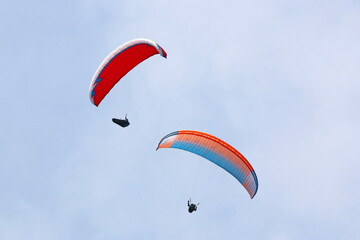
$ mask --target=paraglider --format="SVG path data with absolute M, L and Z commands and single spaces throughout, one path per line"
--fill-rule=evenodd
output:
M 125 119 L 122 119 L 112 118 L 112 120 L 114 123 L 119 125 L 120 126 L 124 128 L 130 125 L 128 118 L 127 120 L 127 116 L 126 114 Z
M 160 148 L 176 148 L 191 152 L 200 156 L 201 156 L 217 165 L 227 171 L 239 181 L 247 191 L 252 199 L 256 195 L 258 188 L 258 180 L 254 169 L 244 156 L 233 147 L 224 141 L 209 134 L 196 131 L 186 130 L 181 130 L 170 133 L 161 139 L 156 150 Z
M 190 200 L 189 199 L 187 204 L 188 206 L 188 212 L 191 213 L 197 210 L 197 205 L 198 207 L 199 203 L 197 204 L 191 203 L 191 197 Z
M 90 101 L 97 107 L 115 85 L 130 71 L 139 64 L 148 58 L 156 54 L 160 54 L 162 57 L 166 58 L 167 56 L 166 52 L 156 43 L 154 41 L 146 39 L 135 39 L 124 44 L 120 46 L 111 52 L 100 65 L 94 75 L 90 85 L 89 92 Z

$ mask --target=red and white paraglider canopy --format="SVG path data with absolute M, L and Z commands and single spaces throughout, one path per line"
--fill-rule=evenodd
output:
M 109 92 L 115 85 L 123 77 L 131 70 L 143 61 L 152 56 L 159 53 L 162 57 L 166 58 L 167 56 L 166 52 L 159 45 L 153 41 L 146 39 L 135 39 L 124 44 L 117 48 L 108 55 L 98 68 L 94 75 L 94 76 L 90 85 L 89 94 L 90 99 L 92 103 L 97 107 Z

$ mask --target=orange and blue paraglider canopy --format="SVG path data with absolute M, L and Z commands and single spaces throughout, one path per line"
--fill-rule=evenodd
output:
M 191 152 L 203 157 L 227 171 L 239 181 L 247 191 L 252 199 L 256 195 L 258 188 L 258 180 L 255 172 L 253 168 L 246 158 L 242 154 L 229 144 L 218 138 L 206 133 L 188 130 L 182 130 L 180 131 L 172 132 L 161 139 L 158 145 L 157 150 L 160 148 L 176 148 Z

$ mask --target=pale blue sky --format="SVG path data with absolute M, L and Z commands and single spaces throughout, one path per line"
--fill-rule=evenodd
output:
M 140 239 L 353 239 L 357 238 L 360 219 L 359 161 L 360 155 L 360 82 L 360 4 L 356 1 L 237 1 L 24 1 L 3 1 L 0 11 L 0 63 L 2 92 L 0 122 L 3 127 L 0 136 L 0 240 Z M 259 180 L 259 191 L 252 201 L 238 182 L 223 170 L 197 156 L 178 150 L 155 150 L 158 142 L 167 133 L 183 129 L 203 131 L 221 138 L 239 150 L 253 165 Z M 97 109 L 88 99 L 89 84 L 99 64 L 116 47 L 134 38 L 149 38 L 163 47 L 168 52 L 168 59 L 155 56 L 140 65 L 126 76 L 111 92 Z M 111 123 L 111 118 L 128 113 L 131 124 L 126 130 Z M 189 197 L 201 203 L 198 212 L 189 215 L 185 204 Z

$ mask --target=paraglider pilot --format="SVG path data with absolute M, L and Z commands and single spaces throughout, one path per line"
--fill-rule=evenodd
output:
M 129 124 L 130 124 L 128 119 L 127 118 L 127 113 L 124 120 L 123 119 L 119 119 L 113 118 L 112 121 L 117 124 L 124 128 L 125 127 L 129 126 Z
M 192 212 L 197 210 L 197 205 L 198 207 L 199 203 L 197 204 L 191 203 L 191 197 L 189 201 L 188 199 L 188 212 L 191 213 L 192 213 Z

